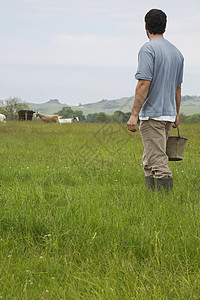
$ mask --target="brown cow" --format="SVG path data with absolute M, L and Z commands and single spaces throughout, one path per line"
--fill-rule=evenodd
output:
M 18 120 L 21 121 L 25 121 L 23 120 L 27 121 L 31 121 L 33 117 L 33 113 L 35 113 L 34 111 L 30 110 L 21 110 L 19 111 L 18 112 Z

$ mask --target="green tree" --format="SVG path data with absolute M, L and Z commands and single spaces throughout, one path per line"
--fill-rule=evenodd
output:
M 97 113 L 96 113 L 92 114 L 88 114 L 86 118 L 86 121 L 92 123 L 94 123 L 98 121 L 96 120 L 98 115 Z
M 112 121 L 121 123 L 129 121 L 127 119 L 127 118 L 126 114 L 123 112 L 119 110 L 117 111 L 115 111 L 113 115 L 112 114 L 111 119 Z
M 83 112 L 79 110 L 75 110 L 73 115 L 74 117 L 78 117 L 80 121 L 84 121 L 85 119 L 85 115 L 83 115 Z
M 96 121 L 102 123 L 107 122 L 109 119 L 108 114 L 107 116 L 104 112 L 100 112 L 97 116 Z
M 129 119 L 131 114 L 130 112 L 126 113 L 125 113 L 121 111 L 115 111 L 114 114 L 110 115 L 108 115 L 103 112 L 91 114 L 88 114 L 86 118 L 86 122 L 94 123 L 97 122 L 108 122 L 110 120 L 111 122 L 115 122 L 126 123 Z
M 113 115 L 112 114 L 111 119 L 113 122 L 126 123 L 129 119 L 131 114 L 130 112 L 126 113 L 125 113 L 121 111 L 115 111 Z
M 126 112 L 128 113 L 125 113 L 123 118 L 123 122 L 127 123 L 131 115 L 131 112 Z
M 74 111 L 70 108 L 72 107 L 64 107 L 59 111 L 56 113 L 58 114 L 62 116 L 64 117 L 62 118 L 72 118 L 74 113 Z
M 4 113 L 4 101 L 2 100 L 0 100 L 0 113 Z
M 187 116 L 186 122 L 189 123 L 199 123 L 200 121 L 200 114 L 195 114 L 193 115 Z
M 185 123 L 187 118 L 187 116 L 182 113 L 181 112 L 179 116 L 179 120 L 181 123 Z
M 80 121 L 81 121 L 85 120 L 85 116 L 84 116 L 82 111 L 78 110 L 74 110 L 76 111 L 72 110 L 72 108 L 70 107 L 63 107 L 62 110 L 61 110 L 56 113 L 60 115 L 64 117 L 62 118 L 69 118 L 78 117 Z
M 21 99 L 16 97 L 12 98 L 11 97 L 5 100 L 1 100 L 0 105 L 0 112 L 6 115 L 7 119 L 12 120 L 18 119 L 17 118 L 17 114 L 19 110 L 26 109 L 24 110 L 29 109 L 29 107 L 27 103 L 22 101 Z

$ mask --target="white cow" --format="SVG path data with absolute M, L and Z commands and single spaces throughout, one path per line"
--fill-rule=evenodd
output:
M 68 123 L 79 122 L 79 118 L 77 117 L 73 117 L 75 118 L 71 118 L 63 119 L 59 118 L 59 122 L 62 124 L 63 123 Z
M 6 116 L 2 114 L 0 114 L 0 122 L 5 123 L 7 122 L 4 120 L 6 120 Z

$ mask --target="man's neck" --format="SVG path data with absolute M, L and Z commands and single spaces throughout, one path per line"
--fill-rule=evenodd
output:
M 149 36 L 148 34 L 150 41 L 156 38 L 163 38 L 163 34 L 154 34 L 156 35 L 152 34 L 149 33 Z

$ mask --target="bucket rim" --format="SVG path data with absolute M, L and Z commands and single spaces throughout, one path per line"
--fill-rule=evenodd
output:
M 178 139 L 182 139 L 187 141 L 189 139 L 185 138 L 176 136 L 171 136 L 167 139 L 173 139 L 171 138 L 175 139 L 173 138 Z

